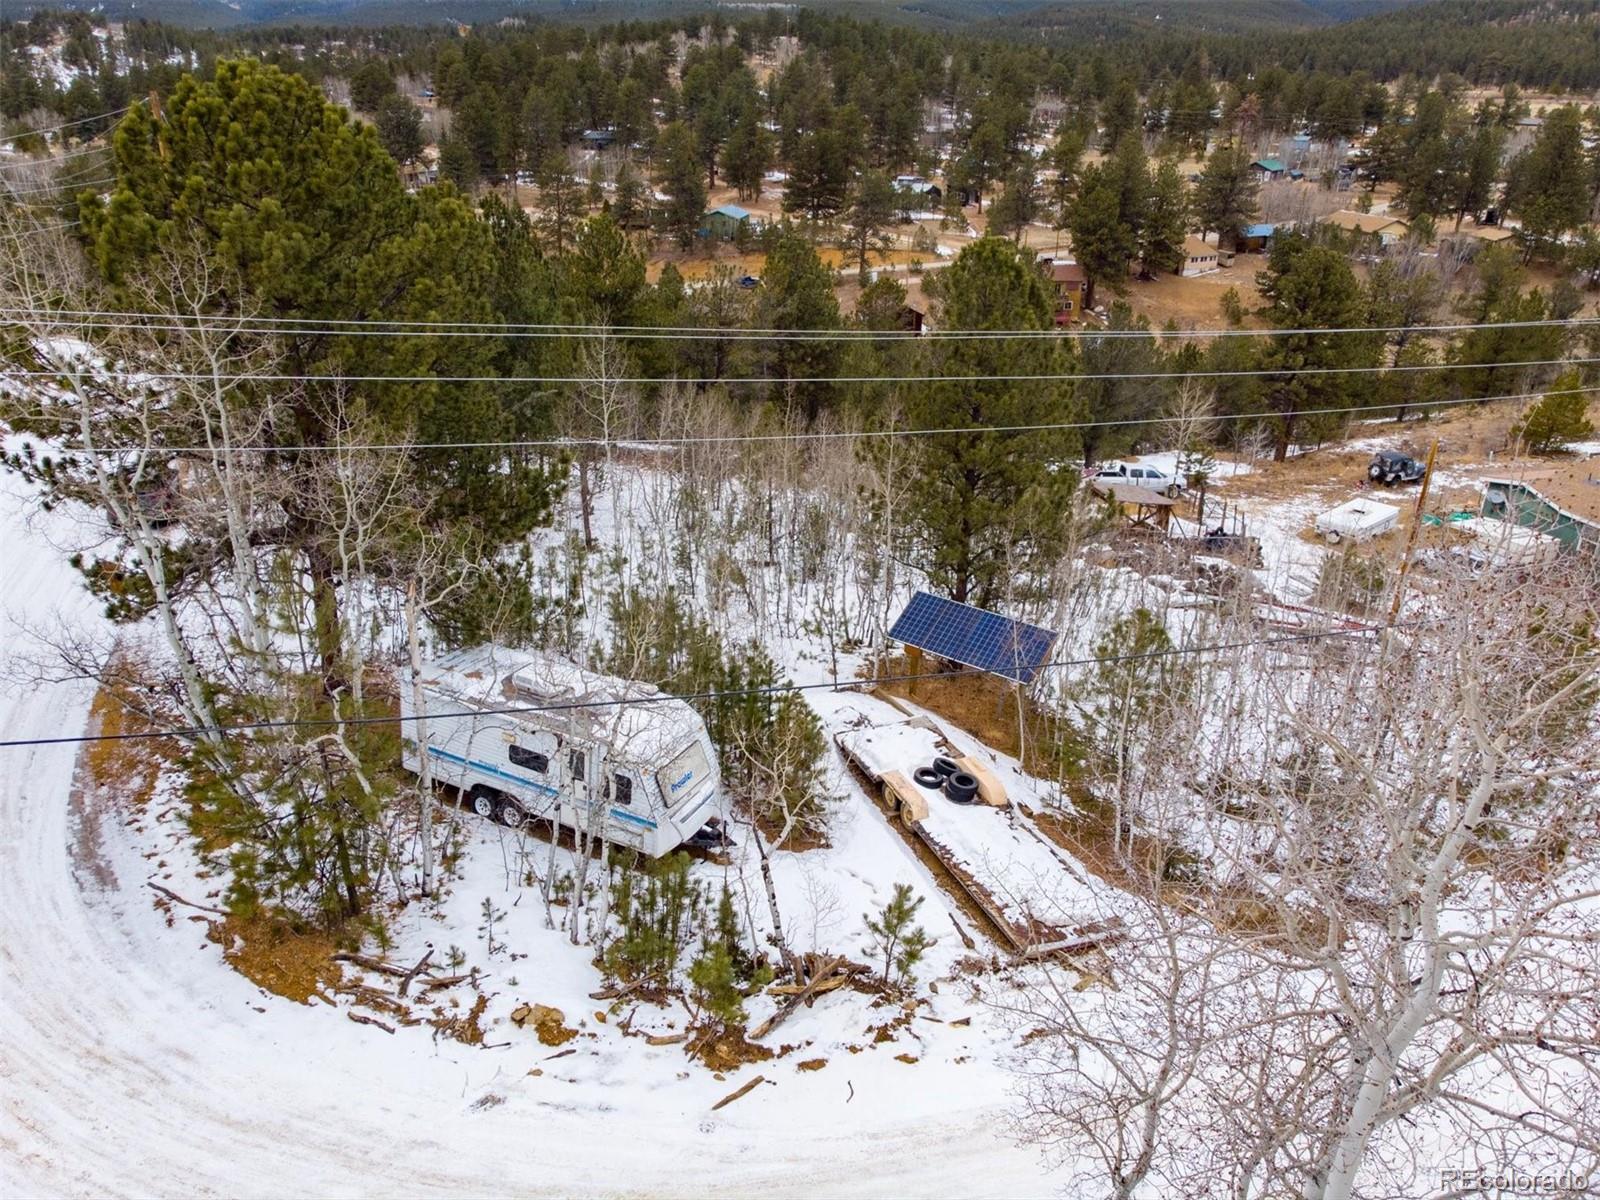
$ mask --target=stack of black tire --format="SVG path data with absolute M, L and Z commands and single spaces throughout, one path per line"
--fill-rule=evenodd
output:
M 960 769 L 954 761 L 946 757 L 936 757 L 930 766 L 918 768 L 913 774 L 914 781 L 919 785 L 930 790 L 940 790 L 950 800 L 959 804 L 972 804 L 977 796 L 979 782 L 973 774 Z

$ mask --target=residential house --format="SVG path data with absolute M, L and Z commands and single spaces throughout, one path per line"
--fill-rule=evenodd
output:
M 1600 557 L 1600 458 L 1535 466 L 1519 471 L 1515 477 L 1485 479 L 1486 488 L 1481 508 L 1482 517 L 1512 522 L 1555 538 L 1568 550 Z
M 1083 268 L 1072 259 L 1043 256 L 1040 263 L 1054 290 L 1056 298 L 1055 320 L 1059 326 L 1080 319 L 1086 301 L 1088 280 Z
M 615 143 L 617 135 L 615 130 L 611 128 L 587 129 L 581 133 L 580 140 L 584 147 L 591 150 L 606 150 Z
M 1255 171 L 1258 182 L 1274 181 L 1280 179 L 1286 174 L 1287 168 L 1285 163 L 1279 158 L 1273 157 L 1254 160 L 1251 164 L 1251 168 Z
M 909 220 L 913 212 L 937 211 L 941 207 L 943 192 L 938 185 L 918 175 L 904 174 L 895 177 L 893 182 L 901 214 Z
M 1273 223 L 1255 223 L 1246 226 L 1237 240 L 1237 252 L 1266 253 L 1271 251 L 1277 225 Z
M 1340 210 L 1323 217 L 1322 223 L 1362 238 L 1376 241 L 1380 247 L 1386 249 L 1403 239 L 1409 232 L 1409 226 L 1403 219 L 1386 214 L 1366 213 L 1350 210 Z
M 1214 272 L 1221 267 L 1219 248 L 1211 245 L 1198 236 L 1190 235 L 1185 240 L 1183 261 L 1177 273 L 1182 276 L 1194 276 Z
M 918 333 L 923 332 L 926 324 L 926 315 L 924 311 L 912 305 L 908 304 L 902 306 L 898 311 L 897 315 L 899 326 L 903 331 Z
M 738 205 L 726 204 L 708 211 L 704 216 L 700 230 L 701 235 L 714 240 L 731 241 L 739 236 L 741 228 L 747 230 L 751 228 L 752 214 Z

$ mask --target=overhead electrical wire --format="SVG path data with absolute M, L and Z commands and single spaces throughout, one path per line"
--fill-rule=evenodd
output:
M 36 130 L 28 130 L 15 134 L 0 137 L 0 142 L 11 142 L 34 136 L 42 136 L 101 120 L 108 120 L 122 115 L 130 111 L 133 104 L 110 112 L 84 118 L 52 127 Z
M 778 684 L 685 694 L 659 693 L 654 695 L 532 705 L 514 705 L 420 714 L 373 717 L 284 719 L 223 725 L 28 739 L 0 740 L 0 749 L 100 742 L 148 740 L 171 737 L 195 738 L 212 735 L 296 728 L 339 728 L 453 719 L 638 706 L 674 702 L 796 693 L 990 673 L 978 668 L 964 666 L 943 671 L 877 676 L 807 684 Z M 1192 646 L 1180 646 L 1121 654 L 1050 660 L 1034 665 L 1038 671 L 1139 661 L 1183 655 L 1231 651 L 1259 646 L 1285 645 L 1340 637 L 1361 637 L 1416 625 L 1415 621 L 1351 629 L 1317 630 L 1274 637 Z
M 400 442 L 267 445 L 249 444 L 183 445 L 153 444 L 147 447 L 104 447 L 93 452 L 115 456 L 143 452 L 171 454 L 360 452 L 504 449 L 567 449 L 579 447 L 675 448 L 703 444 L 721 445 L 795 441 L 835 441 L 1077 430 L 1113 426 L 1149 426 L 1175 423 L 1171 417 L 1142 417 L 1123 420 L 1055 422 L 1033 424 L 793 432 L 762 434 L 695 435 L 678 437 L 644 435 L 609 438 L 568 437 L 450 442 Z M 1343 415 L 1495 403 L 1539 398 L 1551 395 L 1576 395 L 1600 391 L 1600 384 L 1587 387 L 1436 400 L 1406 401 L 1376 405 L 1367 409 L 1331 407 L 1295 410 L 1293 416 Z M 1203 421 L 1266 420 L 1283 415 L 1271 412 L 1236 412 L 1208 415 Z M 77 444 L 59 447 L 68 453 L 86 453 L 90 450 Z M 75 426 L 79 418 L 65 413 L 59 419 Z
M 400 375 L 295 374 L 236 372 L 154 372 L 135 369 L 106 368 L 96 372 L 103 377 L 120 377 L 137 382 L 181 382 L 198 380 L 227 383 L 245 382 L 406 384 L 567 385 L 657 385 L 690 384 L 740 386 L 782 386 L 790 384 L 842 384 L 1115 381 L 1380 374 L 1481 369 L 1511 369 L 1542 366 L 1578 366 L 1600 363 L 1600 357 L 1487 362 L 1263 369 L 1088 373 L 1063 372 L 1016 374 L 723 377 L 713 378 L 638 376 Z M 27 370 L 4 372 L 10 378 L 60 378 L 67 371 Z
M 787 328 L 708 328 L 693 326 L 622 326 L 591 322 L 557 323 L 455 322 L 391 319 L 245 316 L 79 309 L 36 309 L 0 306 L 0 318 L 52 317 L 70 323 L 110 329 L 191 330 L 330 336 L 556 338 L 584 334 L 616 337 L 620 340 L 744 340 L 853 341 L 1024 340 L 1028 339 L 1093 340 L 1124 338 L 1162 339 L 1352 335 L 1383 333 L 1458 333 L 1481 329 L 1600 327 L 1600 316 L 1495 322 L 1256 329 L 1073 329 L 882 331 L 859 329 L 822 330 Z
M 31 188 L 21 189 L 0 183 L 0 199 L 36 195 L 41 195 L 100 186 L 107 183 L 115 182 L 115 176 L 95 180 L 65 180 Z

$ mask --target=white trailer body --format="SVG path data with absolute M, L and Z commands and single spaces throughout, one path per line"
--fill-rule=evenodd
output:
M 720 780 L 715 751 L 700 716 L 684 701 L 667 696 L 654 686 L 591 673 L 558 656 L 487 645 L 450 653 L 422 666 L 423 715 L 419 722 L 410 681 L 402 682 L 403 766 L 420 775 L 422 746 L 426 746 L 432 778 L 456 786 L 476 813 L 516 827 L 531 816 L 551 820 L 655 857 L 666 854 L 694 835 L 720 809 Z
M 1345 540 L 1360 542 L 1388 532 L 1397 526 L 1400 514 L 1400 509 L 1382 503 L 1356 498 L 1316 516 L 1315 529 L 1331 544 Z

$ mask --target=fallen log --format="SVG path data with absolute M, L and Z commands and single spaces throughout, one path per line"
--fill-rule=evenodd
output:
M 347 1011 L 347 1016 L 354 1022 L 377 1027 L 392 1035 L 395 1033 L 395 1028 L 382 1021 L 351 1011 Z
M 423 990 L 428 991 L 439 988 L 453 986 L 475 980 L 478 973 L 477 967 L 466 973 L 423 980 L 421 986 Z
M 673 1034 L 662 1034 L 644 1035 L 648 1045 L 661 1046 L 679 1044 L 687 1041 L 690 1035 L 686 1032 Z
M 351 952 L 336 952 L 330 956 L 332 961 L 350 963 L 372 971 L 400 978 L 406 978 L 410 968 L 397 966 L 369 956 Z
M 768 988 L 769 994 L 789 996 L 803 993 L 809 990 L 814 995 L 834 990 L 845 985 L 850 981 L 848 976 L 836 973 L 825 982 L 816 985 L 808 984 L 775 984 Z
M 230 915 L 223 910 L 189 901 L 167 888 L 152 881 L 147 881 L 147 885 L 154 891 L 173 902 L 202 911 L 225 917 Z
M 752 1040 L 759 1040 L 768 1034 L 790 1016 L 803 1003 L 816 994 L 818 990 L 837 971 L 844 961 L 842 957 L 835 956 L 825 961 L 812 976 L 806 985 L 787 999 L 783 1005 L 755 1031 L 750 1035 Z
M 403 998 L 406 996 L 409 987 L 414 979 L 427 965 L 432 956 L 433 950 L 430 944 L 425 953 L 403 978 L 398 990 L 398 995 Z
M 713 1105 L 711 1111 L 716 1111 L 741 1098 L 758 1086 L 765 1082 L 764 1076 L 758 1075 Z

